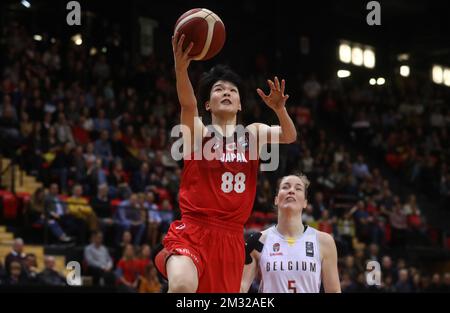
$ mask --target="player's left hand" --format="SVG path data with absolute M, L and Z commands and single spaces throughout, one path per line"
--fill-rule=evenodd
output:
M 268 96 L 259 88 L 257 88 L 257 92 L 263 101 L 271 108 L 275 111 L 279 110 L 284 108 L 286 102 L 290 95 L 284 95 L 285 87 L 285 81 L 283 78 L 281 81 L 281 85 L 277 76 L 275 76 L 274 81 L 268 79 L 268 84 L 270 88 L 270 92 Z

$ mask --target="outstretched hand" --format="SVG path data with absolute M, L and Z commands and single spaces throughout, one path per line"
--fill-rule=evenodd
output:
M 270 88 L 270 92 L 267 96 L 259 87 L 256 91 L 264 102 L 271 108 L 276 111 L 280 109 L 284 108 L 286 102 L 290 95 L 284 95 L 285 87 L 285 81 L 286 80 L 282 79 L 281 84 L 275 75 L 274 82 L 268 79 L 268 84 Z
M 189 56 L 189 54 L 193 47 L 193 42 L 190 42 L 189 44 L 183 52 L 183 44 L 185 39 L 185 35 L 181 33 L 181 37 L 177 31 L 172 37 L 172 44 L 174 57 L 175 67 L 176 70 L 187 70 L 188 67 L 193 58 Z

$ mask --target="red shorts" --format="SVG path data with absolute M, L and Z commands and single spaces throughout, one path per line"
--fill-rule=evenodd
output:
M 226 224 L 214 221 L 184 217 L 181 221 L 174 221 L 171 225 L 169 230 L 163 241 L 164 249 L 157 254 L 155 260 L 155 264 L 160 273 L 167 278 L 166 265 L 167 259 L 172 255 L 185 255 L 190 257 L 197 268 L 199 283 L 197 293 L 238 293 L 240 290 L 241 279 L 245 260 L 245 246 L 243 234 L 243 226 Z

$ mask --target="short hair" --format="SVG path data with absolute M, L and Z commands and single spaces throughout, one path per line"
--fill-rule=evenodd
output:
M 18 237 L 14 239 L 13 244 L 15 245 L 17 244 L 24 245 L 24 242 L 22 238 Z
M 216 82 L 221 80 L 233 83 L 238 89 L 240 98 L 242 104 L 244 97 L 244 89 L 241 77 L 232 70 L 226 65 L 216 65 L 207 72 L 203 73 L 199 81 L 198 96 L 198 101 L 203 105 L 210 99 L 210 95 L 211 89 Z
M 308 189 L 310 185 L 310 182 L 306 175 L 300 172 L 301 173 L 296 173 L 288 175 L 283 176 L 280 180 L 277 187 L 276 194 L 278 194 L 281 184 L 282 180 L 287 177 L 291 176 L 295 176 L 299 178 L 303 183 L 304 184 L 304 188 L 305 200 L 307 197 L 308 193 Z
M 91 237 L 92 238 L 93 238 L 99 235 L 103 235 L 103 232 L 100 230 L 94 230 L 93 232 L 92 230 Z

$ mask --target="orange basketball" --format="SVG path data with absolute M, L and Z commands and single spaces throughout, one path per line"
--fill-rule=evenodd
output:
M 185 35 L 183 46 L 183 51 L 188 46 L 190 42 L 194 43 L 193 47 L 189 54 L 192 57 L 196 60 L 206 60 L 211 58 L 218 54 L 224 45 L 226 36 L 225 27 L 219 16 L 210 10 L 203 8 L 195 8 L 186 12 L 179 17 L 176 23 L 174 33 L 178 32 Z

